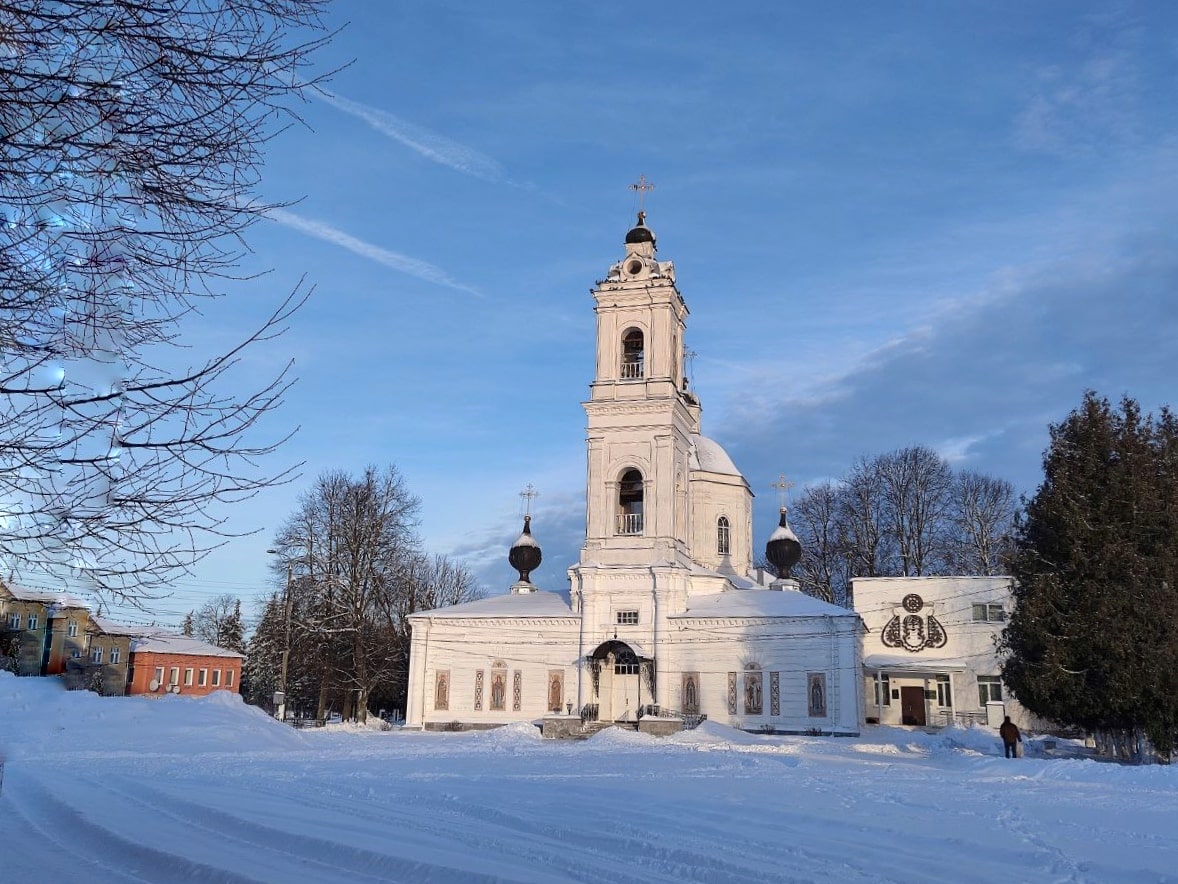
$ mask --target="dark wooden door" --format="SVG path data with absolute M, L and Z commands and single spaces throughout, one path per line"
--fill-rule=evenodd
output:
M 926 726 L 925 695 L 922 687 L 901 687 L 901 703 L 902 725 Z

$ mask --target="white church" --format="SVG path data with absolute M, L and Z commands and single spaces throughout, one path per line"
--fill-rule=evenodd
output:
M 857 735 L 862 718 L 864 682 L 860 656 L 861 620 L 857 613 L 802 594 L 788 573 L 800 549 L 783 516 L 766 552 L 783 576 L 775 579 L 752 565 L 752 491 L 721 445 L 701 434 L 701 407 L 684 376 L 684 332 L 688 309 L 677 287 L 674 263 L 656 258 L 656 237 L 642 215 L 625 237 L 625 253 L 593 290 L 597 320 L 596 370 L 587 403 L 587 512 L 585 541 L 578 562 L 569 568 L 568 595 L 533 586 L 528 573 L 540 564 L 540 551 L 527 522 L 509 557 L 521 575 L 508 594 L 413 615 L 407 725 L 430 729 L 489 727 L 516 721 L 565 722 L 570 729 L 597 722 L 637 722 L 645 731 L 702 717 L 750 731 Z

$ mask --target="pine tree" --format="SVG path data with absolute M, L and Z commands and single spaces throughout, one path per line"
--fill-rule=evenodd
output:
M 1165 409 L 1158 420 L 1142 415 L 1138 403 L 1126 396 L 1118 411 L 1090 390 L 1077 410 L 1051 429 L 1051 442 L 1044 458 L 1044 481 L 1028 504 L 1018 530 L 1013 566 L 1016 606 L 1001 643 L 1008 656 L 1002 676 L 1022 705 L 1040 716 L 1098 733 L 1116 754 L 1127 755 L 1143 733 L 1160 751 L 1169 753 L 1175 744 L 1178 704 L 1175 669 L 1178 658 L 1178 437 L 1173 416 Z
M 245 653 L 246 648 L 244 637 L 244 626 L 241 613 L 241 601 L 235 598 L 233 612 L 218 625 L 216 646 L 241 653 Z
M 283 611 L 282 600 L 276 593 L 267 599 L 256 627 L 246 649 L 246 659 L 243 664 L 241 693 L 246 702 L 268 709 L 272 707 L 272 695 L 277 690 L 282 646 L 282 633 Z

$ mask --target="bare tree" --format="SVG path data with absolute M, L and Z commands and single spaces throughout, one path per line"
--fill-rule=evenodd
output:
M 187 635 L 191 635 L 207 643 L 239 652 L 243 649 L 244 624 L 242 620 L 240 600 L 231 594 L 222 594 L 208 600 L 201 608 L 186 615 L 182 632 Z
M 847 567 L 847 554 L 844 542 L 845 531 L 840 521 L 841 505 L 841 489 L 832 482 L 826 482 L 805 489 L 791 509 L 793 526 L 799 537 L 804 553 L 794 571 L 806 593 L 830 602 L 840 601 L 846 583 Z
M 927 448 L 912 447 L 869 458 L 860 458 L 840 481 L 824 483 L 805 489 L 791 510 L 793 525 L 803 546 L 802 557 L 795 570 L 804 591 L 817 597 L 848 605 L 851 580 L 856 577 L 909 576 L 950 573 L 995 575 L 1005 568 L 1014 520 L 1014 491 L 1009 482 L 969 471 L 955 475 L 946 460 Z
M 951 471 L 944 459 L 928 448 L 913 445 L 876 458 L 872 463 L 882 489 L 887 530 L 896 548 L 900 576 L 917 576 L 935 572 L 945 565 L 943 536 L 944 518 L 948 511 L 953 480 Z
M 325 42 L 317 0 L 25 0 L 0 4 L 0 352 L 0 552 L 12 567 L 79 572 L 97 590 L 132 601 L 191 565 L 223 539 L 221 506 L 291 477 L 289 471 L 260 472 L 256 463 L 282 440 L 256 437 L 257 421 L 280 402 L 291 379 L 286 369 L 250 388 L 234 374 L 243 348 L 278 334 L 304 295 L 296 290 L 234 348 L 209 358 L 179 359 L 182 321 L 238 278 L 245 232 L 268 208 L 257 200 L 262 148 L 293 116 L 288 103 L 301 93 L 308 56 Z
M 325 695 L 330 678 L 345 690 L 344 716 L 365 720 L 369 695 L 374 686 L 391 678 L 398 667 L 398 651 L 376 616 L 417 549 L 415 529 L 420 500 L 410 494 L 398 471 L 391 466 L 381 471 L 371 467 L 357 480 L 337 471 L 321 475 L 311 490 L 302 496 L 298 510 L 280 531 L 277 546 L 295 574 L 307 577 L 315 597 L 307 607 L 307 616 L 315 618 L 302 626 L 324 637 L 323 658 L 326 668 L 320 694 Z
M 1006 480 L 968 471 L 957 476 L 952 489 L 952 517 L 955 543 L 951 552 L 954 570 L 963 573 L 990 575 L 1006 572 L 1013 547 L 1013 533 L 1016 499 L 1013 485 Z
M 884 489 L 874 462 L 862 458 L 856 462 L 843 482 L 839 515 L 841 530 L 841 545 L 846 553 L 850 574 L 854 576 L 879 576 L 889 573 L 890 545 L 885 521 L 886 515 Z

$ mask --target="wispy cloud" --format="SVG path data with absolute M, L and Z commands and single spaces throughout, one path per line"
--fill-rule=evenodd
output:
M 351 100 L 320 88 L 315 91 L 325 101 L 340 110 L 364 121 L 380 133 L 399 142 L 426 158 L 460 172 L 487 181 L 502 181 L 505 173 L 499 163 L 485 154 L 409 122 L 383 110 Z
M 426 281 L 481 297 L 482 293 L 475 288 L 455 280 L 442 269 L 430 263 L 367 242 L 320 221 L 307 218 L 280 208 L 272 208 L 267 211 L 267 217 L 283 225 L 344 248 L 354 253 L 378 262 L 393 269 Z
M 1015 119 L 1015 141 L 1018 146 L 1028 150 L 1057 154 L 1065 154 L 1106 148 L 1108 144 L 1131 143 L 1138 137 L 1141 92 L 1144 87 L 1140 69 L 1142 30 L 1113 18 L 1109 20 L 1090 20 L 1077 38 L 1088 50 L 1065 62 L 1041 67 L 1034 72 L 1035 83 L 1025 105 Z

